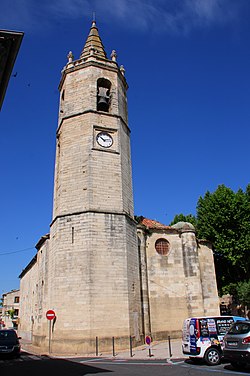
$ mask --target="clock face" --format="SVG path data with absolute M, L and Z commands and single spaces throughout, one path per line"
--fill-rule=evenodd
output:
M 98 133 L 96 137 L 97 143 L 101 146 L 107 148 L 111 147 L 113 143 L 113 140 L 110 134 L 106 132 L 103 131 L 103 132 Z

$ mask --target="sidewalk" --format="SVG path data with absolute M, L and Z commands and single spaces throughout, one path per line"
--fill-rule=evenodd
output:
M 162 359 L 179 360 L 187 359 L 187 356 L 182 354 L 181 339 L 172 339 L 170 342 L 170 349 L 169 346 L 169 341 L 153 342 L 150 347 L 145 345 L 132 349 L 132 357 L 129 349 L 124 351 L 119 352 L 115 352 L 115 359 L 131 359 L 135 360 L 142 359 Z M 33 354 L 40 355 L 48 355 L 48 352 L 41 352 L 40 348 L 33 346 L 31 342 L 21 339 L 21 344 L 22 350 Z M 87 354 L 80 354 L 73 356 L 65 356 L 66 358 L 73 357 L 77 357 L 81 356 L 85 357 L 112 358 L 114 357 L 111 351 L 110 353 L 106 353 L 98 354 L 98 356 L 95 354 L 85 355 Z M 57 357 L 63 357 L 64 355 L 61 354 L 51 353 L 50 356 Z
M 114 358 L 121 359 L 126 359 L 128 358 L 133 359 L 171 359 L 186 359 L 186 356 L 182 354 L 182 348 L 180 339 L 172 339 L 170 342 L 170 349 L 169 346 L 169 342 L 167 341 L 157 342 L 153 342 L 150 347 L 150 352 L 149 350 L 149 346 L 145 345 L 141 346 L 137 348 L 133 348 L 132 352 L 133 356 L 132 358 L 131 357 L 130 351 L 125 351 L 117 354 Z

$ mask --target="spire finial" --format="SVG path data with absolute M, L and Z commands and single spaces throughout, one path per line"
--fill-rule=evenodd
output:
M 96 26 L 96 14 L 93 10 L 92 21 L 92 27 L 95 26 Z
M 107 59 L 106 53 L 100 37 L 99 34 L 98 29 L 96 25 L 95 18 L 95 12 L 93 12 L 93 19 L 89 34 L 81 54 L 79 57 L 85 61 L 91 56 L 95 56 L 95 58 L 100 59 Z

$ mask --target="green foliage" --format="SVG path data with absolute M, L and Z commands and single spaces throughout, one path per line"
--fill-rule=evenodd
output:
M 237 293 L 239 301 L 239 302 L 245 306 L 250 307 L 250 280 L 247 282 L 242 282 L 238 283 L 237 288 Z
M 204 198 L 200 197 L 197 206 L 197 224 L 198 236 L 209 240 L 213 243 L 218 286 L 220 290 L 226 285 L 230 283 L 235 283 L 246 279 L 250 271 L 250 187 L 249 185 L 244 193 L 240 188 L 235 194 L 231 189 L 220 184 L 214 193 L 206 192 Z
M 226 295 L 227 294 L 231 295 L 235 298 L 237 298 L 237 283 L 230 283 L 227 285 L 222 287 L 222 295 Z
M 178 214 L 177 216 L 176 214 L 173 220 L 170 224 L 170 226 L 171 226 L 179 222 L 188 222 L 192 224 L 196 227 L 197 223 L 197 220 L 195 216 L 191 214 L 186 215 L 182 214 Z
M 241 188 L 236 192 L 224 185 L 219 185 L 213 193 L 207 191 L 204 196 L 199 198 L 197 205 L 197 213 L 196 217 L 191 215 L 186 216 L 182 214 L 176 215 L 171 223 L 171 225 L 180 221 L 186 221 L 191 223 L 195 226 L 198 238 L 212 241 L 213 247 L 218 288 L 220 293 L 227 287 L 232 289 L 234 284 L 237 287 L 239 282 L 248 280 L 250 273 L 250 185 L 247 186 L 245 192 Z
M 250 280 L 247 281 L 235 283 L 231 283 L 227 285 L 222 288 L 222 293 L 225 294 L 229 294 L 233 296 L 235 301 L 240 304 L 244 306 L 250 307 Z
M 7 313 L 10 317 L 12 320 L 14 317 L 15 310 L 13 309 L 11 309 L 7 311 Z

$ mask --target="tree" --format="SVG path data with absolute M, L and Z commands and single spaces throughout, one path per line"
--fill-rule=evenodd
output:
M 188 222 L 192 224 L 196 227 L 197 223 L 197 220 L 195 216 L 191 214 L 186 215 L 182 214 L 178 214 L 177 216 L 176 214 L 173 220 L 170 224 L 170 226 L 171 226 L 179 222 Z
M 243 305 L 248 308 L 250 307 L 250 280 L 248 281 L 238 283 L 237 288 L 237 293 L 239 302 Z
M 241 188 L 236 192 L 224 185 L 219 185 L 213 193 L 207 191 L 204 196 L 199 198 L 197 205 L 197 210 L 196 217 L 190 214 L 186 216 L 182 214 L 176 215 L 171 223 L 171 225 L 179 221 L 186 221 L 190 222 L 196 227 L 197 237 L 211 241 L 213 245 L 217 281 L 219 292 L 222 293 L 222 289 L 231 284 L 237 284 L 242 281 L 247 281 L 250 274 L 250 185 L 247 186 L 245 192 Z
M 11 309 L 7 311 L 7 313 L 10 317 L 12 320 L 14 318 L 15 310 L 16 309 Z
M 247 280 L 249 281 L 245 281 L 236 283 L 231 283 L 228 285 L 222 288 L 222 293 L 224 294 L 228 294 L 232 295 L 235 303 L 239 304 L 244 307 L 244 312 L 246 317 L 249 311 L 248 310 L 250 307 L 250 280 Z
M 218 287 L 221 292 L 222 287 L 230 283 L 236 283 L 247 279 L 250 271 L 250 186 L 248 186 L 245 193 L 240 189 L 235 193 L 229 188 L 220 184 L 214 193 L 206 192 L 204 198 L 200 197 L 197 206 L 197 226 L 198 236 L 209 240 L 213 243 Z

